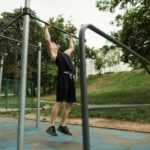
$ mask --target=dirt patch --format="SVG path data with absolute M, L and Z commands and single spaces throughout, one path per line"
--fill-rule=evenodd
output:
M 104 128 L 112 129 L 123 130 L 130 131 L 141 132 L 150 133 L 150 123 L 141 123 L 137 122 L 123 121 L 111 119 L 94 118 L 90 118 L 89 120 L 89 124 L 91 127 Z M 74 119 L 68 119 L 67 123 L 70 124 L 81 125 L 81 119 L 77 118 L 72 118 Z M 26 119 L 31 119 L 35 120 L 35 117 L 37 117 L 33 114 L 27 114 L 26 117 Z M 49 121 L 50 119 L 50 117 L 40 117 L 40 120 L 43 121 Z M 58 118 L 57 121 L 58 123 L 60 120 L 60 118 Z

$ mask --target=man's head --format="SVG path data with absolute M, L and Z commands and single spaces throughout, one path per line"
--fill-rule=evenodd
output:
M 52 42 L 52 46 L 54 50 L 58 51 L 60 47 L 60 45 L 55 43 L 56 42 Z

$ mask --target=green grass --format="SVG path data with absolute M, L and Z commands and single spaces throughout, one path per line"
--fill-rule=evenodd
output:
M 8 109 L 13 111 L 13 109 L 18 109 L 19 107 L 19 98 L 15 97 L 9 97 L 6 99 L 7 98 L 0 99 L 0 108 L 3 109 L 1 108 L 8 110 Z M 36 108 L 37 106 L 37 102 L 35 97 L 34 99 L 30 97 L 28 98 L 26 98 L 25 105 L 26 108 Z M 49 103 L 47 102 L 40 102 L 40 105 L 41 107 L 46 105 L 47 104 Z
M 93 76 L 88 79 L 88 103 L 91 104 L 105 104 L 109 105 L 114 104 L 150 104 L 150 77 L 148 74 L 140 72 L 132 71 L 134 72 L 129 72 L 115 73 Z M 112 110 L 108 110 L 89 112 L 90 117 L 96 117 L 107 118 L 125 120 L 131 121 L 146 122 L 150 122 L 150 109 L 148 108 L 142 108 L 138 109 L 130 109 Z M 74 118 L 81 117 L 81 109 L 79 105 L 74 104 L 72 110 L 69 117 Z M 52 106 L 54 104 L 49 102 L 55 102 L 55 95 L 49 95 L 47 96 L 41 97 L 42 102 L 41 105 L 44 105 L 48 104 Z M 78 80 L 77 85 L 77 102 L 80 103 L 80 85 Z M 49 116 L 51 111 L 51 107 L 50 109 L 42 111 L 41 110 L 41 115 L 44 116 Z M 28 113 L 35 112 L 35 110 L 31 111 L 26 112 Z M 60 113 L 61 115 L 61 110 Z
M 129 72 L 115 73 L 93 76 L 92 77 L 88 79 L 88 103 L 91 104 L 101 104 L 105 105 L 105 104 L 109 105 L 114 104 L 150 104 L 150 76 L 147 74 L 134 71 L 133 72 Z M 148 108 L 141 108 L 139 109 L 130 109 L 112 110 L 108 110 L 89 112 L 89 116 L 92 117 L 97 117 L 115 119 L 143 122 L 150 122 L 150 109 Z M 69 117 L 74 118 L 81 117 L 81 109 L 79 105 L 74 104 L 72 110 Z M 80 86 L 78 81 L 77 84 L 77 102 L 80 103 Z M 42 114 L 46 116 L 50 114 L 51 110 L 49 109 L 42 112 Z M 47 98 L 48 99 L 54 101 L 55 97 L 56 96 L 51 96 Z
M 146 74 L 142 74 L 131 72 L 132 73 L 126 72 L 128 73 L 121 73 L 111 74 L 107 74 L 102 76 L 96 77 L 93 78 L 88 80 L 88 97 L 89 103 L 94 104 L 120 104 L 143 103 L 149 103 L 150 97 L 149 90 L 150 92 L 150 76 Z
M 150 77 L 148 74 L 133 72 L 125 72 L 121 73 L 108 74 L 97 77 L 94 77 L 88 80 L 88 100 L 89 104 L 111 104 L 150 104 Z M 100 111 L 94 112 L 90 112 L 90 116 L 94 117 L 94 116 L 106 118 L 121 119 L 123 120 L 138 121 L 150 122 L 150 110 L 149 108 L 141 109 L 143 108 L 139 109 L 131 109 L 111 110 Z
M 7 97 L 2 97 L 0 100 L 0 108 L 13 109 L 18 108 L 19 104 L 19 98 L 17 97 L 13 97 L 9 96 L 6 98 Z M 32 103 L 34 103 L 32 98 L 26 98 L 26 106 L 29 107 L 33 107 L 31 106 L 35 104 Z

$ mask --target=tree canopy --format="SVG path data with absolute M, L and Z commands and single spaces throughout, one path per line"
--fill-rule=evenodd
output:
M 125 9 L 125 13 L 122 15 L 117 15 L 116 20 L 115 18 L 116 25 L 120 26 L 121 30 L 112 34 L 113 36 L 126 45 L 141 55 L 150 60 L 150 50 L 149 52 L 150 44 L 150 6 L 150 1 L 148 0 L 101 0 L 97 0 L 96 5 L 97 8 L 101 11 L 107 11 L 114 12 L 116 8 Z M 140 61 L 134 56 L 125 51 L 122 57 L 122 61 L 130 63 L 133 67 L 137 68 L 142 67 L 142 65 Z

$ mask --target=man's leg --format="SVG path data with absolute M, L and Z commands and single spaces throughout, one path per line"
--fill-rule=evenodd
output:
M 53 107 L 51 115 L 50 126 L 46 131 L 48 134 L 55 136 L 57 136 L 56 130 L 54 125 L 57 117 L 58 115 L 58 113 L 62 103 L 60 102 L 56 102 L 54 106 Z
M 69 114 L 71 110 L 72 104 L 72 102 L 67 102 L 64 107 L 62 115 L 62 119 L 60 124 L 61 126 L 65 126 L 66 124 L 67 119 Z
M 70 133 L 70 132 L 67 126 L 66 127 L 66 123 L 70 110 L 71 112 L 72 103 L 66 103 L 64 107 L 63 114 L 62 115 L 62 119 L 60 124 L 57 130 L 63 133 L 68 135 L 72 135 L 72 133 Z
M 54 126 L 56 120 L 58 115 L 58 113 L 60 109 L 62 102 L 56 102 L 54 106 L 53 107 L 51 114 L 50 126 Z

